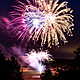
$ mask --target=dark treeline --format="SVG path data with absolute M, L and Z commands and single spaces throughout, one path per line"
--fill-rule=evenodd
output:
M 80 80 L 80 48 L 77 48 L 75 52 L 74 50 L 74 54 L 76 54 L 76 55 L 75 59 L 71 60 L 55 60 L 57 61 L 50 64 L 48 63 L 47 67 L 49 64 L 49 68 L 46 70 L 45 71 L 45 72 L 41 74 L 41 80 Z M 51 67 L 52 69 L 54 72 L 54 73 L 51 71 Z
M 20 72 L 20 66 L 15 58 L 15 57 L 12 56 L 10 59 L 6 59 L 2 53 L 0 53 L 0 80 L 23 80 L 22 77 L 22 72 Z

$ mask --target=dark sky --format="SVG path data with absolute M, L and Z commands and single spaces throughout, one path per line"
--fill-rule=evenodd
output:
M 63 46 L 55 50 L 57 54 L 58 53 L 59 54 L 60 51 L 60 55 L 58 55 L 56 54 L 56 56 L 58 56 L 58 57 L 64 57 L 67 56 L 67 58 L 69 58 L 69 56 L 71 56 L 72 57 L 73 55 L 72 55 L 73 51 L 78 47 L 80 46 L 80 0 L 65 0 L 65 1 L 68 1 L 69 2 L 69 6 L 74 10 L 73 15 L 74 15 L 74 24 L 76 25 L 74 26 L 74 32 L 73 33 L 74 33 L 74 37 L 69 39 L 70 42 L 68 44 L 66 44 Z M 13 2 L 13 1 L 15 1 L 15 0 L 0 0 L 0 16 L 4 16 L 4 17 L 7 17 L 8 16 L 8 13 L 10 9 L 10 7 Z M 64 1 L 64 0 L 60 0 L 60 1 Z M 68 55 L 66 55 L 66 53 L 68 53 Z M 65 53 L 65 55 L 63 55 Z M 70 54 L 70 55 L 69 55 Z

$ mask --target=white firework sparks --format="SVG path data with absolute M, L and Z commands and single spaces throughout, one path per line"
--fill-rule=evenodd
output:
M 33 6 L 29 0 L 25 0 L 29 3 L 27 5 L 23 4 L 25 3 L 19 2 L 19 6 L 15 6 L 15 8 L 17 11 L 17 12 L 15 11 L 11 12 L 12 17 L 14 15 L 20 16 L 22 19 L 22 23 L 24 23 L 23 28 L 24 28 L 23 32 L 22 30 L 20 34 L 19 32 L 19 38 L 23 38 L 22 39 L 26 36 L 27 32 L 28 29 L 29 31 L 29 35 L 30 33 L 29 39 L 31 39 L 35 41 L 38 41 L 41 37 L 41 45 L 43 46 L 46 42 L 48 43 L 48 47 L 51 47 L 53 45 L 57 45 L 55 46 L 59 45 L 59 39 L 65 43 L 67 42 L 66 38 L 64 33 L 65 33 L 70 36 L 72 36 L 72 32 L 71 29 L 73 25 L 74 27 L 73 20 L 73 15 L 71 13 L 74 11 L 70 9 L 72 8 L 68 8 L 67 5 L 68 2 L 65 1 L 59 4 L 59 0 L 33 0 L 33 4 L 34 4 Z M 22 13 L 21 15 L 18 11 L 21 11 Z M 18 21 L 18 17 L 15 21 L 16 22 Z M 17 27 L 20 28 L 20 27 L 21 26 Z
M 48 51 L 41 51 L 35 52 L 37 51 L 33 50 L 28 54 L 25 55 L 27 56 L 26 60 L 29 65 L 30 66 L 37 70 L 37 71 L 41 73 L 44 72 L 45 68 L 46 70 L 45 65 L 42 64 L 42 61 L 48 60 L 46 61 L 53 60 L 51 57 L 51 55 L 46 52 Z

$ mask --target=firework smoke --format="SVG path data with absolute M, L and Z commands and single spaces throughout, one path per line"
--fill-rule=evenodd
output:
M 34 69 L 40 73 L 44 72 L 45 68 L 46 70 L 46 65 L 43 64 L 43 61 L 45 64 L 45 61 L 50 62 L 48 61 L 53 61 L 54 60 L 50 54 L 49 55 L 47 51 L 37 51 L 33 50 L 27 53 L 25 53 L 25 50 L 20 47 L 16 46 L 14 46 L 9 48 L 8 47 L 8 51 L 6 48 L 6 52 L 10 54 L 11 56 L 15 56 L 18 61 L 21 65 L 22 66 L 28 66 Z

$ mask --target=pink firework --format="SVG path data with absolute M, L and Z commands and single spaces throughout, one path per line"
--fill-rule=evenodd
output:
M 47 42 L 48 43 L 48 47 L 51 47 L 53 45 L 57 45 L 55 46 L 59 45 L 59 38 L 62 42 L 66 43 L 67 41 L 64 33 L 65 33 L 69 36 L 72 36 L 72 28 L 73 30 L 72 26 L 74 26 L 73 21 L 73 15 L 71 13 L 74 11 L 70 9 L 72 8 L 68 8 L 67 5 L 68 2 L 65 1 L 59 4 L 59 0 L 32 0 L 32 2 L 31 2 L 28 0 L 26 0 L 26 3 L 28 4 L 23 3 L 19 1 L 18 0 L 16 4 L 14 7 L 13 5 L 14 9 L 11 13 L 10 11 L 11 18 L 13 18 L 12 22 L 11 20 L 11 26 L 10 24 L 11 31 L 15 33 L 18 37 L 19 40 L 21 37 L 22 42 L 25 39 L 31 40 L 30 39 L 34 40 L 34 42 L 39 41 L 37 40 L 41 39 L 41 43 L 42 47 Z M 29 37 L 26 36 L 29 35 Z

